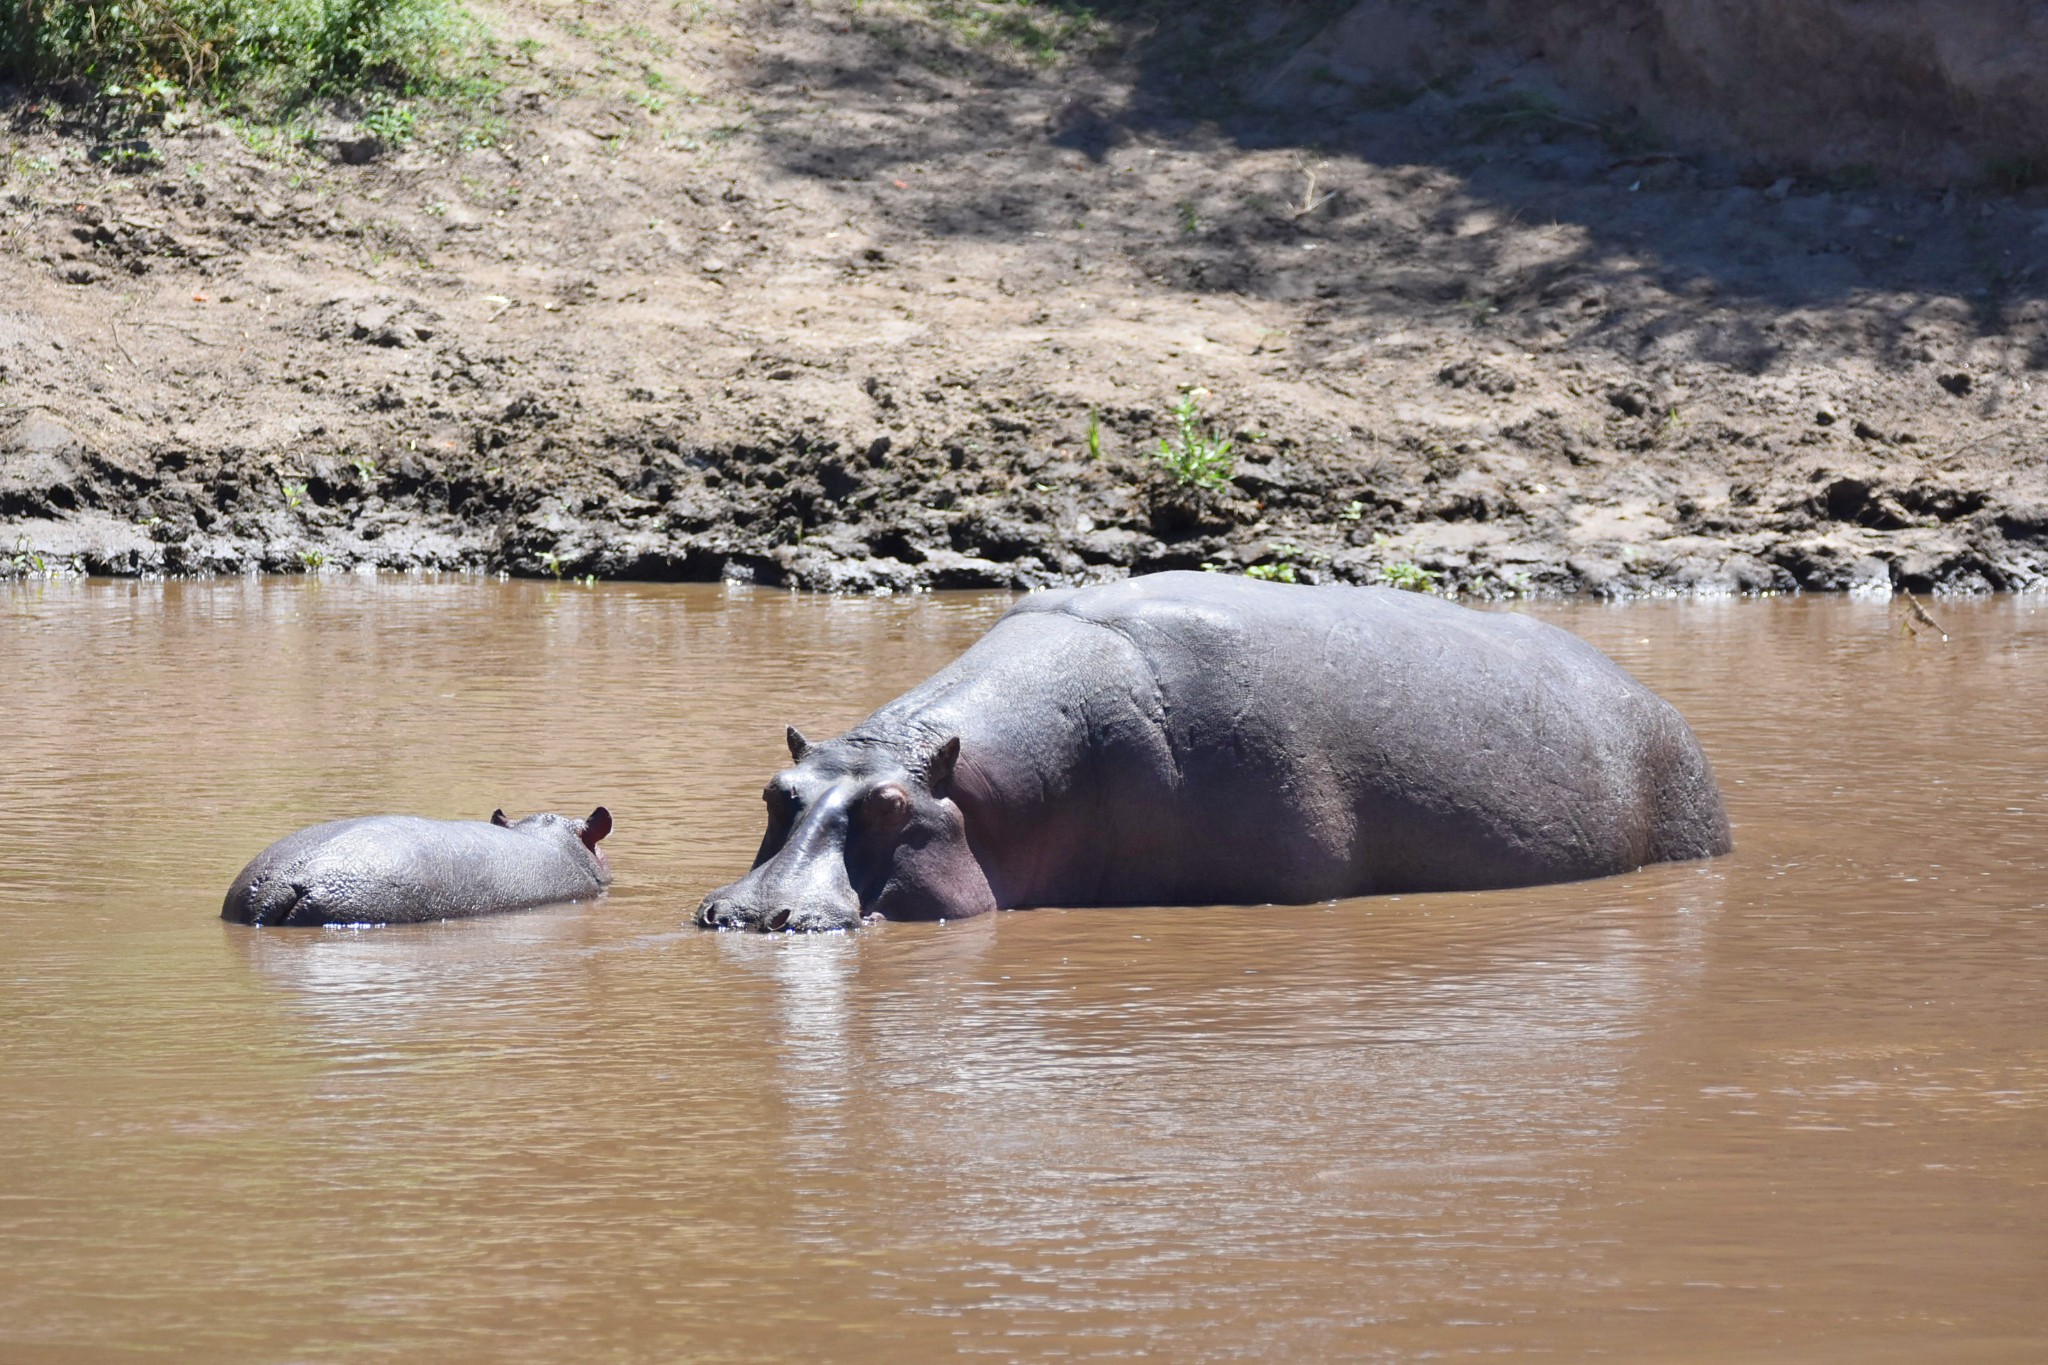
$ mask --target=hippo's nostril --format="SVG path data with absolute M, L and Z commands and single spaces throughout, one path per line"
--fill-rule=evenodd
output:
M 770 931 L 781 931 L 788 925 L 792 912 L 788 907 L 775 909 L 765 920 L 764 927 Z

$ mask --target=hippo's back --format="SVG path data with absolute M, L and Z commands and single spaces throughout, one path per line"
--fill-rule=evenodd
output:
M 1728 825 L 1711 769 L 1679 714 L 1595 648 L 1567 632 L 1516 613 L 1477 611 L 1432 597 L 1388 589 L 1289 586 L 1211 574 L 1175 573 L 1027 597 L 991 633 L 1043 634 L 1053 615 L 1119 636 L 1161 739 L 1182 810 L 1173 841 L 1193 883 L 1229 883 L 1242 855 L 1204 851 L 1257 844 L 1264 857 L 1299 872 L 1286 898 L 1527 884 L 1619 872 L 1650 862 L 1715 855 L 1729 848 Z
M 311 925 L 419 922 L 471 916 L 577 898 L 601 889 L 597 882 L 560 855 L 513 830 L 478 821 L 448 821 L 409 816 L 373 816 L 314 825 L 278 840 L 253 859 L 232 883 L 221 910 L 224 920 L 256 925 Z

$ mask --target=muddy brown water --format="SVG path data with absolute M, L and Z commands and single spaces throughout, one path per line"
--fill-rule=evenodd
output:
M 1535 607 L 1612 653 L 1688 714 L 1724 779 L 1740 847 L 1731 858 L 1560 888 L 1279 908 L 1035 911 L 798 940 L 680 929 L 702 892 L 745 867 L 785 722 L 830 734 L 952 657 L 1004 608 L 994 595 L 855 601 L 722 589 L 336 578 L 26 585 L 0 590 L 0 1360 L 444 1360 L 1418 1360 L 1504 1353 L 1667 1361 L 2040 1361 L 2048 1346 L 2048 602 L 2006 599 L 1938 608 L 1954 638 L 1905 637 L 1885 602 L 1792 600 Z M 273 837 L 311 821 L 378 809 L 469 816 L 604 803 L 615 811 L 617 888 L 605 902 L 477 922 L 364 931 L 250 931 L 214 918 L 233 872 Z

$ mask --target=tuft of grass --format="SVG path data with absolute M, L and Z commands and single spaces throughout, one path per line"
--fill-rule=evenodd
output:
M 1821 185 L 1833 192 L 1856 192 L 1876 189 L 1882 184 L 1882 178 L 1876 167 L 1868 163 L 1856 163 L 1838 168 L 1821 177 Z
M 412 141 L 417 132 L 418 122 L 417 111 L 408 103 L 395 102 L 376 105 L 358 120 L 363 130 L 389 146 L 402 146 Z
M 1174 436 L 1160 441 L 1156 457 L 1180 487 L 1212 491 L 1225 485 L 1235 473 L 1236 461 L 1233 440 L 1216 437 L 1199 419 L 1200 389 L 1189 389 L 1174 409 L 1176 429 Z
M 1592 126 L 1566 118 L 1555 100 L 1543 94 L 1523 89 L 1513 89 L 1472 101 L 1458 111 L 1458 121 L 1467 139 L 1482 140 L 1508 133 L 1533 131 L 1547 137 L 1565 128 L 1577 127 L 1592 131 Z
M 1297 566 L 1292 562 L 1283 560 L 1279 562 L 1256 564 L 1245 569 L 1245 576 L 1264 581 L 1294 584 L 1299 581 Z
M 1098 412 L 1091 409 L 1085 434 L 1085 445 L 1088 457 L 1092 461 L 1099 461 L 1102 456 L 1102 430 Z
M 128 174 L 161 168 L 165 160 L 159 151 L 137 140 L 101 145 L 89 154 L 91 159 L 117 173 Z
M 1984 185 L 1995 192 L 2018 194 L 2048 183 L 2048 163 L 2021 156 L 2008 156 L 1985 161 L 1982 169 Z
M 1418 565 L 1407 561 L 1398 561 L 1383 566 L 1379 572 L 1379 581 L 1384 585 L 1407 591 L 1434 593 L 1438 586 L 1436 577 Z
M 304 571 L 309 572 L 316 572 L 324 566 L 326 559 L 324 552 L 316 548 L 302 550 L 297 554 Z

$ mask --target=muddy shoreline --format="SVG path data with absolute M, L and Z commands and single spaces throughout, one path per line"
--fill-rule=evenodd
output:
M 618 4 L 580 38 L 511 5 L 494 22 L 541 41 L 485 146 L 423 143 L 354 164 L 318 144 L 282 155 L 204 122 L 156 136 L 148 168 L 109 169 L 64 109 L 12 99 L 0 254 L 0 573 L 197 574 L 427 568 L 666 580 L 730 579 L 832 592 L 1041 586 L 1198 565 L 1313 581 L 1397 582 L 1479 595 L 2048 590 L 2048 202 L 2039 190 L 2001 194 L 1810 180 L 1677 149 L 1618 147 L 1575 111 L 1502 119 L 1502 90 L 1549 89 L 1528 65 L 1477 66 L 1462 86 L 1389 102 L 1310 89 L 1204 115 L 1134 46 L 1047 65 L 1006 60 L 882 7 L 719 6 L 683 33 L 668 10 Z M 1236 442 L 1236 476 L 1211 493 L 1177 488 L 1153 455 L 1191 388 L 1210 436 Z

